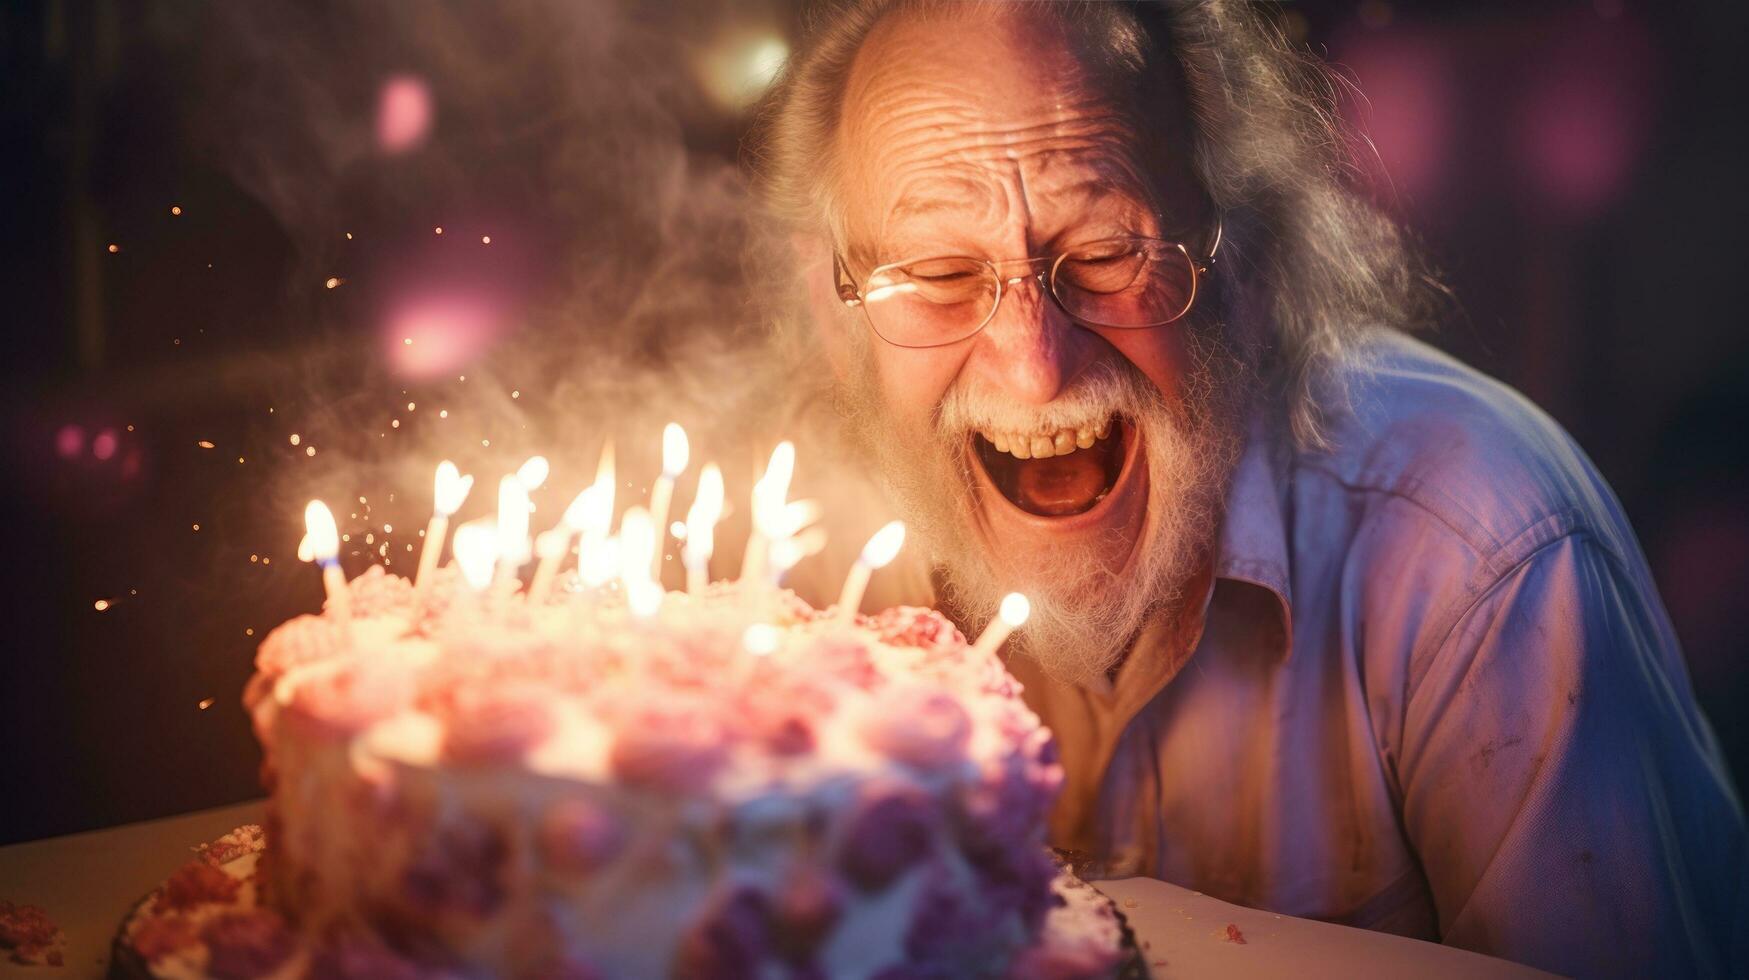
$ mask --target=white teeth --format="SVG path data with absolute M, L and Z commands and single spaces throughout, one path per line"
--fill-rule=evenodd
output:
M 1111 428 L 1110 418 L 1094 426 L 1085 426 L 1073 429 L 1061 429 L 1049 434 L 983 431 L 979 432 L 997 451 L 1007 453 L 1019 459 L 1043 459 L 1072 453 L 1079 449 L 1091 448 L 1095 443 L 1109 435 Z

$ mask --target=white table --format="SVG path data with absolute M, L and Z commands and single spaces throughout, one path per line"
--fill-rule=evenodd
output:
M 1363 978 L 1367 977 L 1486 978 L 1513 980 L 1548 976 L 1512 963 L 1430 943 L 1238 907 L 1157 880 L 1134 878 L 1096 883 L 1100 889 L 1115 900 L 1131 922 L 1154 980 L 1174 978 Z M 67 935 L 66 956 L 63 968 L 27 967 L 0 961 L 0 980 L 80 980 L 105 976 L 111 937 L 130 906 L 193 856 L 190 849 L 243 824 L 261 822 L 262 803 L 252 802 L 178 816 L 0 848 L 0 899 L 42 906 Z M 1224 938 L 1229 922 L 1240 928 L 1246 944 L 1227 943 Z

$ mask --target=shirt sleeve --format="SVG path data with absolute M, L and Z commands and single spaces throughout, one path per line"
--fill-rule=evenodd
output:
M 1629 564 L 1579 532 L 1550 541 L 1505 573 L 1459 617 L 1407 694 L 1399 772 L 1405 832 L 1424 867 L 1444 942 L 1574 976 L 1720 976 L 1748 967 L 1745 890 L 1749 877 L 1743 817 L 1710 732 L 1696 707 L 1675 637 L 1640 558 Z

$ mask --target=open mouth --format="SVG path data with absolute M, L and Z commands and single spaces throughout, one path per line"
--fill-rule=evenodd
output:
M 1130 454 L 1126 451 L 1133 438 L 1133 425 L 1123 418 L 1115 416 L 1095 426 L 1044 433 L 975 432 L 971 437 L 975 454 L 996 490 L 1019 510 L 1040 517 L 1065 517 L 1085 513 L 1102 501 L 1118 483 Z

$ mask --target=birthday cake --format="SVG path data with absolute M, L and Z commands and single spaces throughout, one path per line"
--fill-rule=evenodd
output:
M 669 593 L 656 609 L 636 609 L 622 589 L 584 589 L 567 580 L 536 599 L 505 589 L 470 589 L 452 564 L 414 586 L 376 567 L 343 586 L 344 615 L 300 616 L 274 629 L 261 644 L 245 701 L 265 753 L 264 780 L 271 794 L 264 832 L 219 843 L 145 900 L 124 926 L 117 947 L 152 976 L 763 977 L 929 978 L 1110 976 L 1123 958 L 1119 924 L 1106 903 L 1070 889 L 1043 844 L 1043 819 L 1061 779 L 1051 739 L 993 653 L 971 645 L 939 614 L 909 607 L 854 618 L 821 611 L 768 584 L 715 583 L 697 594 Z

